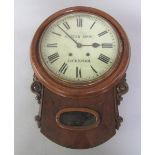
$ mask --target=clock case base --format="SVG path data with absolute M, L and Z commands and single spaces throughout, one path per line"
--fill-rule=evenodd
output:
M 36 98 L 40 106 L 40 110 L 38 115 L 35 118 L 37 122 L 42 134 L 46 136 L 47 138 L 60 145 L 68 148 L 79 149 L 85 149 L 89 148 L 94 147 L 108 140 L 115 135 L 116 131 L 120 125 L 123 120 L 121 116 L 119 116 L 118 106 L 123 98 L 122 97 L 128 90 L 128 86 L 126 82 L 126 76 L 125 74 L 120 82 L 112 88 L 106 92 L 95 97 L 89 97 L 81 99 L 77 98 L 72 98 L 59 96 L 55 94 L 50 91 L 39 82 L 35 75 L 34 76 L 33 82 L 31 86 L 31 90 L 36 94 Z M 83 127 L 75 129 L 71 127 L 70 129 L 60 126 L 60 123 L 57 122 L 56 116 L 58 112 L 69 107 L 75 109 L 84 108 L 92 110 L 99 114 L 99 123 L 94 126 L 93 128 L 88 126 L 88 127 L 83 126 Z

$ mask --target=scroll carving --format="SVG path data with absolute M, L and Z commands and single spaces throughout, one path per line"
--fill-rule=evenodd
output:
M 126 81 L 126 73 L 123 78 L 116 87 L 117 91 L 116 89 L 117 93 L 117 105 L 120 105 L 120 103 L 123 99 L 122 95 L 123 95 L 128 92 L 128 88 L 129 90 L 128 85 Z
M 35 73 L 33 77 L 33 82 L 31 86 L 31 89 L 34 94 L 36 94 L 36 99 L 38 103 L 39 105 L 40 103 L 40 110 L 39 114 L 35 116 L 35 121 L 36 119 L 39 128 L 40 128 L 41 114 L 41 109 L 42 101 L 42 97 L 43 87 L 41 83 L 40 83 L 35 75 Z
M 120 116 L 119 115 L 118 107 L 120 104 L 120 103 L 123 99 L 122 95 L 123 95 L 128 92 L 128 85 L 126 81 L 126 74 L 125 74 L 121 81 L 120 81 L 116 87 L 116 103 L 115 107 L 116 117 L 116 129 L 120 129 L 119 128 L 121 124 L 122 121 L 123 123 L 123 118 Z

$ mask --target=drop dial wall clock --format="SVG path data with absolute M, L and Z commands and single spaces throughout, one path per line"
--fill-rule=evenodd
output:
M 42 134 L 43 134 L 49 139 L 60 145 L 71 148 L 77 148 L 77 149 L 94 147 L 108 140 L 116 133 L 116 129 L 118 129 L 123 118 L 119 116 L 118 107 L 122 98 L 122 94 L 126 93 L 128 89 L 125 77 L 125 73 L 129 62 L 130 55 L 128 39 L 123 29 L 117 21 L 105 12 L 92 8 L 78 6 L 62 10 L 52 15 L 45 20 L 38 29 L 34 36 L 31 46 L 31 61 L 34 72 L 34 80 L 31 87 L 32 91 L 36 93 L 38 102 L 40 105 L 40 110 L 36 118 Z

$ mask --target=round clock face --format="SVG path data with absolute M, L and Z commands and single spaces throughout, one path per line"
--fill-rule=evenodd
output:
M 97 80 L 97 79 L 106 77 L 116 66 L 120 55 L 118 35 L 113 27 L 108 21 L 101 17 L 88 13 L 71 13 L 73 14 L 68 14 L 61 17 L 50 23 L 42 35 L 40 42 L 40 57 L 42 61 L 42 64 L 48 73 L 52 76 L 61 80 L 74 83 L 83 83 Z

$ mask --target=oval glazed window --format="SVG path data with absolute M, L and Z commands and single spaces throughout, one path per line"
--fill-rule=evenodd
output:
M 77 130 L 82 129 L 82 130 L 86 129 L 90 129 L 98 126 L 99 122 L 99 115 L 96 111 L 86 108 L 66 108 L 61 110 L 57 113 L 56 117 L 56 121 L 59 126 L 63 128 L 74 130 Z

